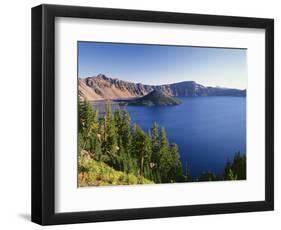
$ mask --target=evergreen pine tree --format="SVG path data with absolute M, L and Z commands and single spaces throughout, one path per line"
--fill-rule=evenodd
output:
M 223 176 L 225 180 L 232 180 L 231 174 L 233 174 L 234 177 L 232 178 L 236 178 L 238 180 L 245 180 L 246 178 L 246 155 L 241 155 L 240 151 L 236 152 L 232 161 L 228 161 L 225 166 Z
M 107 109 L 106 114 L 104 118 L 103 124 L 104 126 L 104 136 L 103 149 L 103 153 L 107 155 L 110 160 L 109 160 L 108 164 L 113 167 L 116 166 L 117 160 L 117 155 L 119 148 L 118 144 L 117 143 L 117 137 L 115 124 L 112 113 L 111 104 L 109 100 L 107 104 Z
M 225 179 L 226 180 L 237 180 L 237 175 L 234 174 L 231 168 L 230 167 L 227 171 L 227 173 Z
M 122 119 L 120 109 L 119 107 L 115 110 L 114 115 L 114 122 L 117 136 L 118 142 L 119 140 L 120 137 L 121 139 L 121 135 L 120 131 L 121 133 Z M 119 142 L 118 143 L 119 145 Z
M 233 161 L 231 168 L 234 174 L 235 173 L 237 176 L 237 180 L 245 180 L 246 178 L 246 155 L 241 155 L 240 151 L 236 152 L 238 153 L 235 153 Z
M 155 122 L 147 135 L 138 125 L 131 126 L 131 119 L 127 110 L 121 112 L 118 107 L 113 114 L 110 100 L 106 106 L 106 113 L 101 117 L 97 111 L 93 111 L 92 105 L 86 101 L 81 101 L 79 104 L 78 150 L 87 150 L 94 160 L 103 162 L 117 170 L 129 173 L 152 180 L 156 183 L 183 181 L 182 168 L 178 148 L 176 144 L 169 145 L 168 139 L 164 127 L 159 131 L 158 125 Z M 236 157 L 236 162 L 240 162 L 239 157 Z
M 169 171 L 169 180 L 171 180 L 174 182 L 183 182 L 184 180 L 184 178 L 182 170 L 182 165 L 180 159 L 180 155 L 178 150 L 178 146 L 174 143 L 170 145 L 170 154 L 171 160 L 172 162 L 171 167 Z
M 160 131 L 159 138 L 159 145 L 160 163 L 160 168 L 159 166 L 161 178 L 161 182 L 167 183 L 171 182 L 169 179 L 169 171 L 171 167 L 172 161 L 169 149 L 169 145 L 165 129 L 162 127 Z
M 151 140 L 151 147 L 152 153 L 151 158 L 150 167 L 152 171 L 153 179 L 156 183 L 160 183 L 161 181 L 160 172 L 159 167 L 160 169 L 160 151 L 159 136 L 159 132 L 158 125 L 154 122 L 150 132 Z
M 125 149 L 129 152 L 130 150 L 131 135 L 131 119 L 129 114 L 127 110 L 123 110 L 122 113 L 121 123 L 120 128 L 120 137 L 122 138 L 122 142 Z
M 140 175 L 138 176 L 144 176 L 144 167 L 150 159 L 151 154 L 151 150 L 149 141 L 149 137 L 145 134 L 141 128 L 135 125 L 134 125 L 133 129 L 132 148 L 132 154 L 135 159 L 137 159 L 138 166 L 139 170 L 138 174 Z
M 90 103 L 87 101 L 80 101 L 79 104 L 79 118 L 78 131 L 80 135 L 79 140 L 79 141 L 83 143 L 80 144 L 81 149 L 87 150 L 90 151 L 95 152 L 96 148 L 98 144 L 97 140 L 98 120 L 98 111 L 94 112 L 92 107 Z

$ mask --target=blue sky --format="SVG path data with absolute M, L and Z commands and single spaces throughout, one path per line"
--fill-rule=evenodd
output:
M 101 73 L 109 77 L 116 78 L 137 83 L 156 85 L 172 83 L 192 80 L 205 86 L 217 86 L 243 89 L 247 88 L 247 49 L 241 49 L 210 48 L 204 47 L 173 46 L 153 45 L 131 44 L 92 42 L 78 42 L 78 73 L 81 78 L 97 75 Z

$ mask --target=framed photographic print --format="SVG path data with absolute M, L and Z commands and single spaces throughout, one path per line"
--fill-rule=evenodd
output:
M 43 225 L 153 218 L 273 210 L 274 204 L 274 97 L 274 21 L 269 19 L 192 14 L 85 7 L 48 5 L 40 5 L 32 9 L 32 221 Z

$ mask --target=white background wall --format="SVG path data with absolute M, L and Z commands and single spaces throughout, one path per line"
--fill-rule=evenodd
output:
M 0 96 L 1 100 L 0 129 L 1 156 L 0 161 L 1 188 L 0 193 L 0 229 L 39 229 L 39 226 L 30 222 L 30 188 L 31 184 L 30 175 L 31 168 L 30 159 L 30 126 L 31 122 L 30 113 L 31 108 L 30 99 L 30 68 L 30 43 L 30 22 L 31 18 L 30 7 L 43 3 L 41 1 L 31 0 L 28 1 L 2 1 L 0 15 L 1 19 L 0 52 Z M 281 169 L 280 165 L 281 159 L 280 155 L 281 145 L 281 103 L 280 99 L 281 93 L 281 81 L 278 77 L 280 70 L 278 65 L 281 51 L 280 42 L 280 10 L 279 1 L 270 0 L 258 1 L 233 0 L 229 1 L 221 0 L 198 0 L 194 1 L 180 0 L 167 1 L 161 0 L 139 0 L 135 1 L 129 0 L 97 0 L 93 1 L 79 0 L 58 0 L 54 1 L 45 1 L 44 3 L 93 6 L 103 7 L 154 10 L 227 15 L 261 17 L 275 18 L 275 124 L 275 212 L 248 213 L 191 217 L 115 222 L 90 224 L 68 225 L 67 229 L 88 229 L 92 228 L 105 229 L 143 229 L 147 228 L 168 229 L 177 227 L 191 229 L 255 229 L 277 229 L 281 222 Z M 54 229 L 63 229 L 67 226 L 55 226 Z

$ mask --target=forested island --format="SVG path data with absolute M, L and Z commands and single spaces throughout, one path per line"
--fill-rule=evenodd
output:
M 167 183 L 183 182 L 206 181 L 231 180 L 242 180 L 246 179 L 246 156 L 239 152 L 235 153 L 233 159 L 227 162 L 221 175 L 216 175 L 210 171 L 204 172 L 197 178 L 192 178 L 189 173 L 189 168 L 183 169 L 181 161 L 178 147 L 176 143 L 170 143 L 164 127 L 160 127 L 155 122 L 147 133 L 142 130 L 137 124 L 132 124 L 130 116 L 126 109 L 112 111 L 111 104 L 109 100 L 105 114 L 98 113 L 98 110 L 94 110 L 89 101 L 79 101 L 79 112 L 78 116 L 79 122 L 78 145 L 78 183 L 79 187 L 88 186 L 113 185 L 140 184 Z
M 130 105 L 143 106 L 168 106 L 177 105 L 181 104 L 181 101 L 175 97 L 169 96 L 158 90 L 153 90 L 153 91 L 142 97 L 133 100 L 129 100 L 126 102 Z

